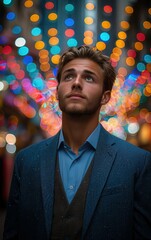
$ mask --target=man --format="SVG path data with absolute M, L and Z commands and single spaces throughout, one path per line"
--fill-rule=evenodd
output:
M 100 107 L 109 101 L 113 84 L 115 79 L 115 73 L 108 58 L 99 51 L 87 46 L 83 46 L 78 48 L 72 48 L 63 54 L 60 60 L 57 77 L 58 83 L 57 96 L 62 114 L 62 129 L 58 134 L 37 144 L 31 146 L 19 152 L 16 158 L 9 199 L 4 232 L 4 240 L 12 239 L 31 240 L 57 239 L 59 240 L 68 239 L 77 240 L 81 239 L 86 240 L 92 239 L 97 240 L 140 240 L 151 239 L 151 154 L 109 134 L 99 123 L 99 117 Z

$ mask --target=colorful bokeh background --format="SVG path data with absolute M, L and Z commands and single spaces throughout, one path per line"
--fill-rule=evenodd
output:
M 61 128 L 61 115 L 55 95 L 56 88 L 57 84 L 56 80 L 57 66 L 61 54 L 69 47 L 84 45 L 94 46 L 105 54 L 110 56 L 112 64 L 115 68 L 117 72 L 117 78 L 113 89 L 111 101 L 100 111 L 100 120 L 106 129 L 115 135 L 140 146 L 146 146 L 150 148 L 151 136 L 151 24 L 151 2 L 147 0 L 141 1 L 122 1 L 118 0 L 110 1 L 100 0 L 96 1 L 58 1 L 6 0 L 2 0 L 0 7 L 0 106 L 0 148 L 4 148 L 10 154 L 15 154 L 18 149 L 22 147 L 21 143 L 20 134 L 25 135 L 28 140 L 26 131 L 31 133 L 30 140 L 39 132 L 42 137 L 46 137 L 54 135 Z
M 0 179 L 1 183 L 0 188 L 0 196 L 6 203 L 8 194 L 10 181 L 13 165 L 13 159 L 18 150 L 32 143 L 53 135 L 61 128 L 61 113 L 59 109 L 55 94 L 57 84 L 56 80 L 57 66 L 61 54 L 69 47 L 84 45 L 94 46 L 105 54 L 110 56 L 113 67 L 116 69 L 117 75 L 110 102 L 100 111 L 100 121 L 108 131 L 117 136 L 138 146 L 151 151 L 151 1 L 147 0 L 89 0 L 80 1 L 66 0 L 62 1 L 34 0 L 1 0 L 0 3 Z
M 39 128 L 48 136 L 54 135 L 61 128 L 61 115 L 55 95 L 57 83 L 55 78 L 57 71 L 57 66 L 61 53 L 69 47 L 83 45 L 87 45 L 94 46 L 105 54 L 110 56 L 112 64 L 115 68 L 117 72 L 117 78 L 113 89 L 111 101 L 100 111 L 100 120 L 107 130 L 121 138 L 131 141 L 137 145 L 148 143 L 151 139 L 150 135 L 151 115 L 151 2 L 147 0 L 141 1 L 107 1 L 61 1 L 3 0 L 1 4 L 0 41 L 0 104 L 1 108 L 7 108 L 12 109 L 12 113 L 5 112 L 6 110 L 0 112 L 0 147 L 5 147 L 8 152 L 14 154 L 17 150 L 16 142 L 21 126 L 18 115 L 12 114 L 15 110 Z

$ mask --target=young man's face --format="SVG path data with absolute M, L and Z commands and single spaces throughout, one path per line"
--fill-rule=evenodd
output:
M 97 63 L 88 59 L 84 59 L 79 58 L 72 60 L 64 66 L 62 72 L 60 82 L 58 86 L 57 95 L 59 102 L 60 109 L 65 113 L 69 114 L 80 115 L 98 114 L 101 106 L 109 101 L 110 97 L 110 91 L 103 92 L 103 80 L 104 82 L 103 72 Z

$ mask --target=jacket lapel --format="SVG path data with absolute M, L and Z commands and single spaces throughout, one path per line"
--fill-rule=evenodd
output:
M 97 149 L 94 158 L 94 162 L 91 176 L 88 190 L 87 195 L 84 217 L 83 222 L 83 232 L 82 237 L 86 233 L 89 224 L 97 204 L 107 180 L 109 174 L 115 158 L 116 152 L 113 148 L 114 143 L 113 140 L 111 142 L 112 137 L 101 127 L 100 137 L 99 137 Z
M 47 236 L 48 240 L 50 237 L 50 230 L 52 218 L 53 210 L 54 189 L 54 181 L 55 171 L 55 167 L 57 152 L 57 148 L 59 133 L 56 136 L 51 139 L 49 139 L 46 142 L 45 148 L 42 149 L 40 153 L 41 165 L 41 183 L 42 195 L 44 212 L 45 216 L 45 220 Z

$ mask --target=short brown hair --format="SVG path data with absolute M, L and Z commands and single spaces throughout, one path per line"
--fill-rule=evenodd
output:
M 77 58 L 89 59 L 95 62 L 100 66 L 104 73 L 104 85 L 103 90 L 105 91 L 110 90 L 111 92 L 116 76 L 116 74 L 114 69 L 111 64 L 109 57 L 106 56 L 102 54 L 102 52 L 93 47 L 85 46 L 81 46 L 77 48 L 75 47 L 70 48 L 61 56 L 60 61 L 58 66 L 58 70 L 57 77 L 58 83 L 60 83 L 61 76 L 63 68 L 68 62 Z

